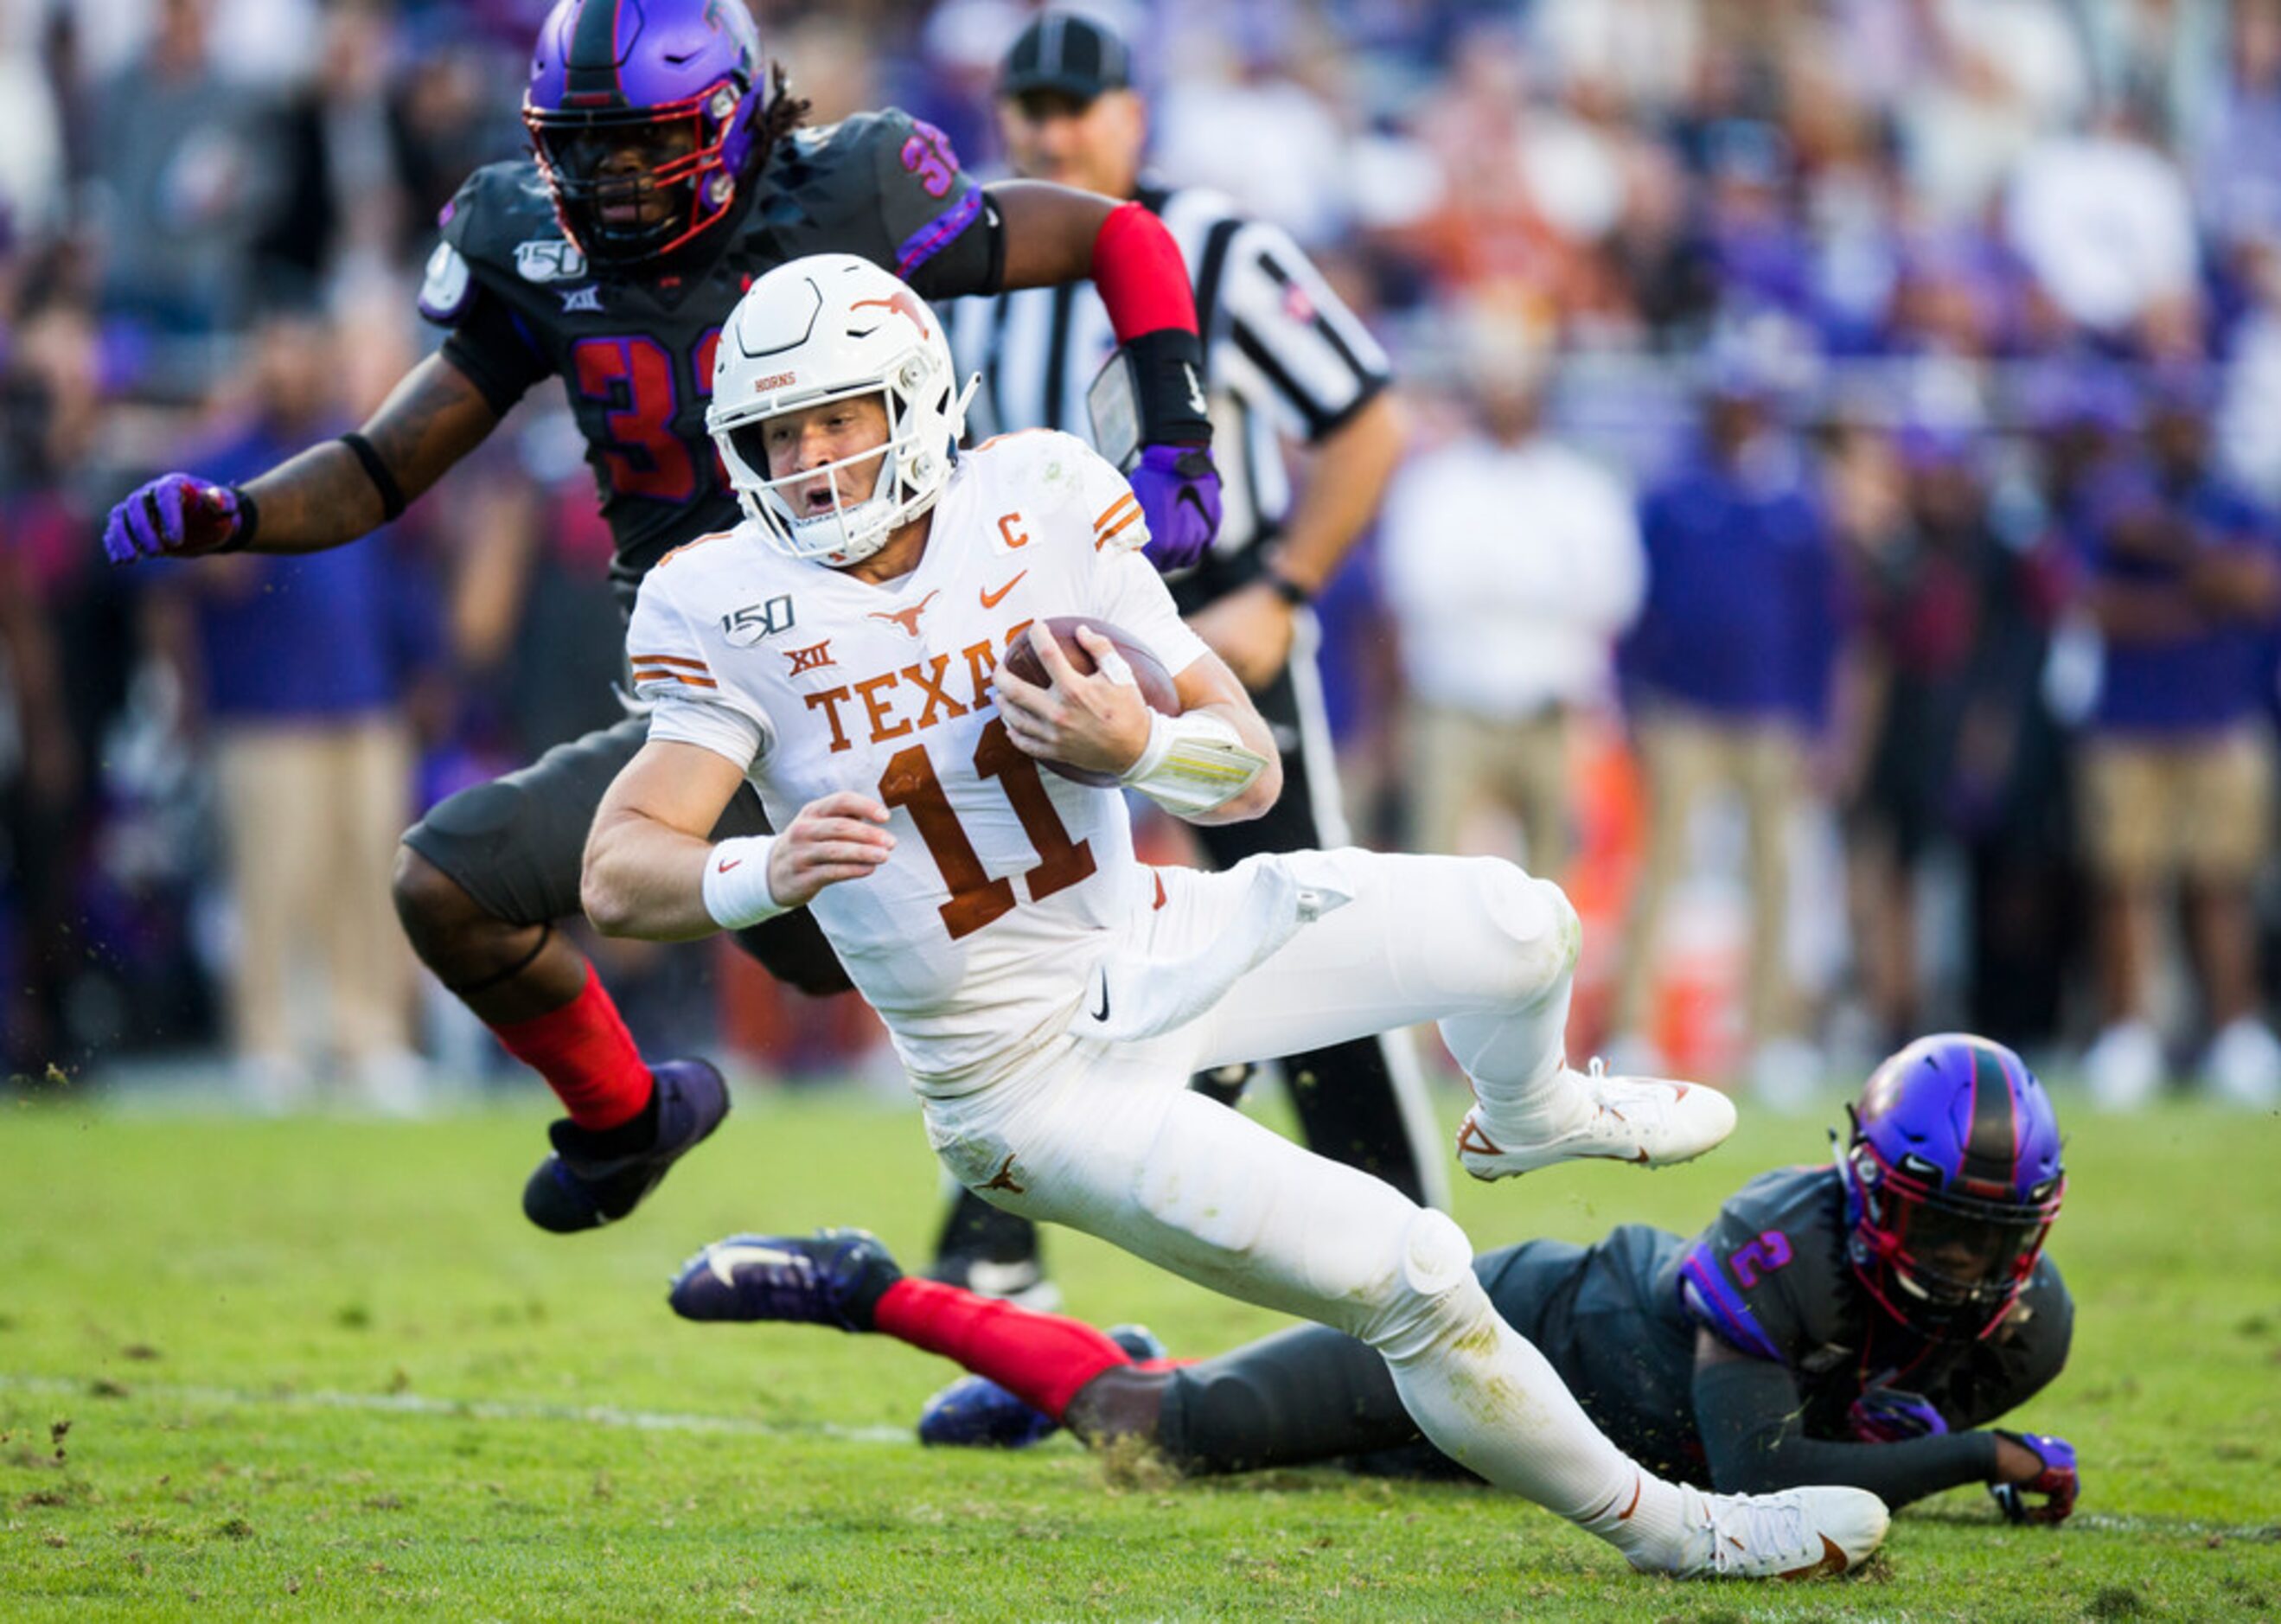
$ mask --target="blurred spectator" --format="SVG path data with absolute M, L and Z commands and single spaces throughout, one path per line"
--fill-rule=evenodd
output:
M 2205 1062 L 2209 1081 L 2223 1098 L 2262 1108 L 2281 1097 L 2281 1047 L 2259 1013 L 2260 980 L 2250 888 L 2270 855 L 2274 759 L 2267 718 L 2281 589 L 2281 558 L 2269 522 L 2208 467 L 2208 395 L 2199 374 L 2161 378 L 2147 419 L 2146 461 L 2112 470 L 2091 493 L 2086 516 L 2084 602 L 2106 644 L 2103 679 L 2084 754 L 2083 809 L 2090 859 L 2099 884 L 2098 945 L 2103 1031 L 2084 1061 L 2093 1100 L 2109 1110 L 2141 1104 L 2161 1086 L 2166 1060 L 2150 1002 L 2161 910 L 2174 880 L 2183 884 L 2189 946 L 2212 1039 Z
M 2012 182 L 2007 212 L 2007 234 L 2047 293 L 2071 321 L 2115 341 L 2146 338 L 2173 358 L 2199 359 L 2181 333 L 2191 331 L 2200 269 L 2192 202 L 2177 165 L 2152 143 L 2141 113 L 2124 102 L 2111 104 L 2092 130 L 2045 142 L 2025 155 Z
M 1967 759 L 1964 739 L 1991 624 L 2011 576 L 2010 561 L 1991 527 L 1974 437 L 1963 429 L 1920 423 L 1905 429 L 1895 445 L 1875 432 L 1852 435 L 1835 460 L 1832 518 L 1850 582 L 1855 634 L 1848 650 L 1851 697 L 1845 728 L 1853 753 L 1840 787 L 1847 826 L 1856 947 L 1877 1040 L 1917 1031 L 1927 1016 L 1918 923 L 1920 864 L 1934 847 L 1952 842 L 1984 811 L 1992 786 L 1983 775 L 2001 763 Z
M 261 103 L 224 84 L 208 58 L 209 0 L 159 0 L 157 30 L 142 55 L 94 92 L 94 170 L 102 194 L 105 306 L 171 335 L 198 336 L 233 323 L 245 301 L 244 264 L 249 240 L 276 175 L 274 160 L 259 144 Z
M 1905 8 L 1915 13 L 1921 32 L 1914 43 L 1915 72 L 1893 81 L 1894 106 L 1914 192 L 1928 222 L 1943 226 L 1979 217 L 2034 143 L 2079 117 L 2088 99 L 2091 80 L 2068 0 L 1928 0 Z
M 1958 782 L 1968 862 L 1972 926 L 1965 1025 L 2015 1047 L 2056 1045 L 2076 955 L 2061 945 L 2085 941 L 2088 917 L 2072 793 L 2072 739 L 2059 713 L 2066 684 L 2059 631 L 2069 579 L 2074 526 L 2086 485 L 2099 476 L 2118 436 L 2130 425 L 2132 395 L 2113 368 L 2068 364 L 2036 368 L 2018 402 L 2034 459 L 1998 476 L 1989 515 L 2007 554 L 2002 587 L 1986 600 L 1976 652 L 1973 692 L 1960 732 Z
M 1769 1098 L 1786 1103 L 1811 1083 L 1812 1057 L 1803 1055 L 1785 952 L 1788 825 L 1799 793 L 1803 741 L 1824 720 L 1836 597 L 1831 548 L 1798 444 L 1776 425 L 1765 384 L 1739 370 L 1720 378 L 1704 408 L 1700 449 L 1690 463 L 1648 491 L 1641 508 L 1649 580 L 1643 613 L 1622 651 L 1648 797 L 1646 849 L 1627 928 L 1614 1018 L 1622 1071 L 1655 1070 L 1649 1005 L 1663 909 L 1686 863 L 1691 818 L 1707 794 L 1725 788 L 1740 793 L 1749 831 L 1750 929 L 1745 1022 L 1755 1082 Z
M 1215 19 L 1215 27 L 1187 35 L 1177 58 L 1181 70 L 1166 82 L 1152 126 L 1157 162 L 1184 182 L 1209 186 L 1230 195 L 1242 212 L 1284 227 L 1304 247 L 1332 241 L 1347 220 L 1345 138 L 1336 112 L 1316 90 L 1262 50 L 1247 51 Z M 1319 54 L 1336 52 L 1335 40 L 1322 37 L 1295 12 L 1301 43 Z
M 37 7 L 12 5 L 0 12 L 0 105 L 8 108 L 7 140 L 0 143 L 0 259 L 10 259 L 59 226 L 64 210 L 64 159 L 61 114 L 44 58 L 44 16 Z
M 97 735 L 104 715 L 120 699 L 120 683 L 94 669 L 104 630 L 85 536 L 97 511 L 81 476 L 101 426 L 96 330 L 91 313 L 52 283 L 35 292 L 12 333 L 0 430 L 0 1024 L 8 1071 L 36 1073 L 50 1063 L 73 1067 L 84 1057 L 69 1033 L 68 994 L 90 944 L 74 940 L 73 928 L 89 840 Z
M 2189 152 L 2194 203 L 2206 233 L 2215 244 L 2231 244 L 2245 238 L 2269 240 L 2281 230 L 2281 7 L 2264 0 L 2227 7 L 2227 71 L 2189 112 Z
M 337 1052 L 366 1107 L 397 1114 L 421 1106 L 421 1068 L 412 1049 L 413 962 L 389 907 L 389 878 L 398 834 L 408 821 L 414 737 L 405 708 L 411 675 L 431 654 L 434 633 L 423 570 L 398 536 L 368 545 L 295 557 L 245 555 L 166 569 L 151 591 L 151 616 L 157 647 L 180 671 L 187 726 L 209 740 L 217 777 L 238 936 L 228 966 L 233 1040 L 248 1099 L 261 1109 L 289 1110 L 307 1099 L 317 1048 L 299 1028 L 297 968 L 318 962 L 325 970 L 322 1045 Z M 369 402 L 344 398 L 342 336 L 313 314 L 278 314 L 265 320 L 253 339 L 253 418 L 236 437 L 201 458 L 224 479 L 255 472 L 350 422 Z M 387 329 L 365 329 L 357 343 L 385 351 Z
M 1606 468 L 1549 436 L 1543 428 L 1543 359 L 1492 334 L 1469 333 L 1467 419 L 1453 439 L 1412 458 L 1391 487 L 1380 539 L 1386 588 L 1397 626 L 1407 690 L 1409 849 L 1456 852 L 1468 811 L 1483 800 L 1519 818 L 1531 871 L 1559 880 L 1573 850 L 1569 727 L 1572 712 L 1612 702 L 1612 646 L 1640 607 L 1644 565 L 1629 492 Z
M 336 271 L 369 275 L 388 267 L 401 236 L 405 198 L 397 171 L 386 93 L 390 47 L 388 19 L 376 0 L 343 0 L 324 15 L 321 56 L 314 73 L 275 110 L 263 140 L 278 173 L 271 204 L 257 224 L 251 247 L 264 284 L 305 296 Z

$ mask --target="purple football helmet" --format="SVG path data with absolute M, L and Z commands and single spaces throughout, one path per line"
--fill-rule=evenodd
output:
M 561 0 L 544 23 L 534 51 L 522 114 L 565 235 L 597 266 L 622 266 L 671 253 L 724 217 L 758 158 L 756 129 L 767 79 L 758 31 L 743 0 Z
M 2064 1193 L 2061 1134 L 2050 1099 L 2037 1079 L 2012 1049 L 1979 1037 L 1951 1033 L 1921 1038 L 1884 1061 L 1870 1077 L 1858 1106 L 1849 1106 L 1853 1136 L 1838 1160 L 1846 1195 L 1850 1262 L 1867 1291 L 1890 1314 L 1928 1335 L 1982 1338 L 2000 1324 L 2031 1275 Z

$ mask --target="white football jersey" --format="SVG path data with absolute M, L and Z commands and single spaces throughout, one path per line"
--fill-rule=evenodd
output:
M 986 1081 L 1067 1025 L 1104 932 L 1145 903 L 1151 886 L 1133 855 L 1123 793 L 1084 786 L 1042 769 L 1016 747 L 997 716 L 992 673 L 1011 641 L 1032 621 L 1065 614 L 1098 616 L 1148 646 L 1176 676 L 1205 651 L 1139 549 L 1148 535 L 1136 497 L 1113 468 L 1074 437 L 1042 429 L 1002 437 L 962 455 L 938 505 L 922 563 L 901 580 L 879 585 L 777 553 L 751 522 L 669 554 L 644 580 L 628 636 L 636 692 L 653 705 L 649 738 L 709 747 L 744 768 L 779 830 L 805 805 L 835 790 L 864 793 L 888 806 L 897 847 L 871 876 L 828 886 L 810 905 L 857 987 L 889 1025 L 907 1069 L 923 1092 L 955 1093 Z

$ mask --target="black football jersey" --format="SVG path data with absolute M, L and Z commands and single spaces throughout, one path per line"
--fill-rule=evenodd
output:
M 2072 1305 L 2055 1262 L 2045 1254 L 2002 1326 L 1978 1341 L 1927 1341 L 1895 1324 L 1862 1289 L 1847 1260 L 1844 1188 L 1834 1166 L 1783 1169 L 1759 1176 L 1725 1204 L 1711 1226 L 1665 1265 L 1659 1297 L 1744 1353 L 1778 1362 L 1794 1373 L 1805 1407 L 1802 1426 L 1811 1438 L 1850 1437 L 1847 1412 L 1867 1386 L 1885 1385 L 1919 1395 L 1932 1402 L 1955 1431 L 1978 1427 L 2025 1402 L 2061 1371 L 2071 1339 Z
M 940 131 L 891 109 L 793 134 L 777 145 L 739 210 L 680 255 L 613 276 L 598 275 L 562 233 L 536 164 L 528 157 L 478 169 L 447 207 L 420 298 L 423 315 L 452 329 L 445 352 L 501 413 L 541 377 L 560 375 L 583 436 L 615 548 L 611 576 L 629 613 L 641 575 L 672 547 L 736 523 L 740 513 L 705 428 L 715 346 L 725 319 L 752 281 L 784 262 L 820 251 L 856 253 L 897 274 L 931 300 L 992 290 L 997 268 L 980 186 L 963 172 Z
M 1645 1225 L 1622 1225 L 1591 1247 L 1540 1241 L 1485 1255 L 1475 1265 L 1500 1313 L 1538 1345 L 1597 1423 L 1628 1451 L 1659 1471 L 1702 1481 L 1704 1459 L 1693 1396 L 1697 1329 L 1705 1326 L 1741 1352 L 1782 1365 L 1797 1380 L 1806 1436 L 1840 1442 L 1852 1438 L 1847 1413 L 1866 1386 L 1881 1381 L 1930 1399 L 1955 1431 L 1976 1427 L 2023 1403 L 2059 1373 L 2068 1348 L 2073 1308 L 2055 1263 L 2045 1255 L 2002 1328 L 1977 1342 L 1928 1342 L 1897 1327 L 1864 1292 L 1845 1258 L 1844 1193 L 1835 1168 L 1804 1166 L 1761 1174 L 1724 1204 L 1712 1225 L 1692 1241 Z

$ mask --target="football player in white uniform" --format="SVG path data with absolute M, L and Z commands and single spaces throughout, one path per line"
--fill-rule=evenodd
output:
M 1364 1172 L 1322 1159 L 1184 1086 L 1194 1072 L 1434 1018 L 1477 1091 L 1460 1154 L 1489 1177 L 1591 1156 L 1658 1165 L 1701 1154 L 1731 1131 L 1733 1109 L 1713 1090 L 1569 1071 L 1562 1045 L 1579 924 L 1560 890 L 1500 861 L 1313 851 L 1256 857 L 1217 875 L 1139 863 L 1120 792 L 1040 771 L 1043 761 L 1108 774 L 1191 821 L 1255 816 L 1276 798 L 1275 751 L 1239 682 L 1185 625 L 1139 549 L 1146 527 L 1122 479 L 1077 439 L 1041 430 L 957 450 L 963 406 L 935 314 L 894 277 L 854 257 L 817 256 L 770 271 L 745 295 L 722 336 L 708 422 L 748 519 L 666 560 L 645 581 L 628 638 L 638 692 L 653 705 L 649 738 L 601 803 L 585 854 L 584 902 L 605 932 L 687 938 L 808 905 L 893 1038 L 923 1102 L 929 1141 L 955 1178 L 1007 1210 L 1086 1230 L 1219 1292 L 1335 1326 L 1380 1352 L 1420 1429 L 1449 1456 L 1605 1538 L 1645 1572 L 1756 1576 L 1845 1571 L 1881 1542 L 1886 1509 L 1866 1491 L 1813 1488 L 1766 1497 L 1718 1496 L 1658 1478 L 1624 1456 L 1589 1421 L 1541 1353 L 1495 1314 L 1458 1226 Z M 1108 640 L 1079 634 L 1101 669 L 1084 676 L 1033 621 L 1094 615 L 1154 652 L 1175 679 L 1179 715 L 1152 712 Z M 708 831 L 748 776 L 780 834 L 711 842 Z M 1052 682 L 1036 686 L 1001 665 L 1012 639 L 1028 636 Z

